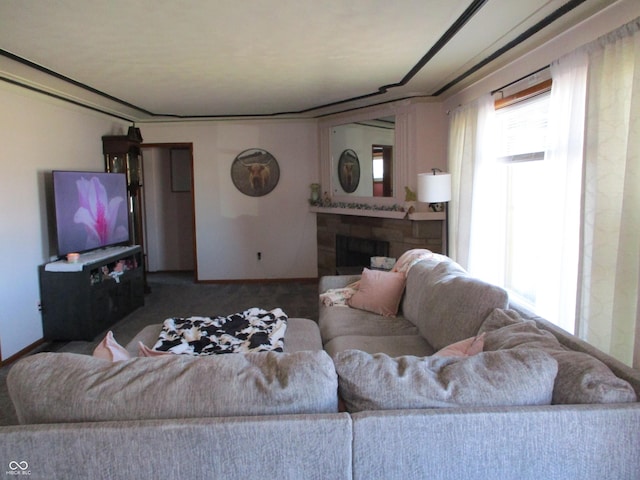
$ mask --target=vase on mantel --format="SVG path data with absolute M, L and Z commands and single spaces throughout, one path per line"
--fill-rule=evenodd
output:
M 311 193 L 310 196 L 310 202 L 312 205 L 316 205 L 319 203 L 320 197 L 320 191 L 321 187 L 319 183 L 312 183 L 310 186 Z
M 414 213 L 416 209 L 416 205 L 417 197 L 415 192 L 411 190 L 408 186 L 404 186 L 405 194 L 404 211 L 409 214 Z

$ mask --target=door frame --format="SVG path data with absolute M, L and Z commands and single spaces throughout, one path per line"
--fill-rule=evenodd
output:
M 156 148 L 169 151 L 172 149 L 188 149 L 190 153 L 190 160 L 191 182 L 190 195 L 193 214 L 192 222 L 193 254 L 194 276 L 194 282 L 198 282 L 198 272 L 196 226 L 195 192 L 194 169 L 193 146 L 193 142 L 172 142 L 170 143 L 143 143 L 140 147 L 141 149 L 152 148 Z M 143 221 L 145 230 L 146 232 L 147 218 L 147 213 L 145 208 Z

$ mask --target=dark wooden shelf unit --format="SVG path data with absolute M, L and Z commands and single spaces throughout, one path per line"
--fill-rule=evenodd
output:
M 100 333 L 136 309 L 144 305 L 144 288 L 143 261 L 141 248 L 137 246 L 111 255 L 107 252 L 105 257 L 82 265 L 81 271 L 48 271 L 45 264 L 40 267 L 41 304 L 44 335 L 45 340 L 62 340 L 66 341 L 79 340 L 91 341 Z M 108 275 L 115 269 L 118 262 L 123 262 L 128 268 L 116 278 Z

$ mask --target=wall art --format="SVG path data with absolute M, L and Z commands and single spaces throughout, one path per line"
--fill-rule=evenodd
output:
M 275 188 L 279 181 L 280 172 L 278 163 L 274 156 L 264 149 L 252 148 L 244 151 L 237 155 L 231 166 L 231 177 L 233 182 L 237 189 L 246 195 L 256 197 L 263 196 L 271 192 Z
M 347 193 L 352 193 L 357 189 L 360 178 L 360 163 L 356 152 L 351 149 L 346 149 L 340 154 L 338 165 L 338 175 L 341 187 Z

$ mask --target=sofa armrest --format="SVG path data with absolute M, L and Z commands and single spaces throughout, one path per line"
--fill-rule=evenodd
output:
M 616 376 L 630 383 L 634 389 L 639 400 L 640 398 L 640 371 L 627 365 L 576 336 L 571 334 L 554 324 L 536 314 L 521 304 L 510 298 L 509 308 L 516 311 L 523 319 L 535 321 L 538 327 L 552 333 L 558 340 L 563 345 L 571 350 L 584 353 L 589 355 L 604 363 Z
M 361 279 L 361 275 L 333 275 L 331 276 L 324 276 L 320 278 L 319 283 L 319 294 L 323 293 L 330 289 L 334 289 L 347 287 L 350 284 L 357 281 Z

